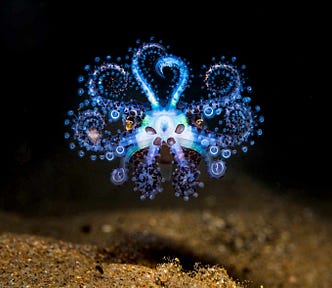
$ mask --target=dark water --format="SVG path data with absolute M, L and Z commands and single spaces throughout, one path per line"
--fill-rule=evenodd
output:
M 44 1 L 4 1 L 2 12 L 2 30 L 4 70 L 2 101 L 2 161 L 4 169 L 2 173 L 0 203 L 0 209 L 23 211 L 53 211 L 51 203 L 84 199 L 89 194 L 109 189 L 107 166 L 103 164 L 94 165 L 77 159 L 68 152 L 63 136 L 63 123 L 65 111 L 77 104 L 77 78 L 83 66 L 96 56 L 105 54 L 124 55 L 128 46 L 133 46 L 136 39 L 154 35 L 172 47 L 174 54 L 188 58 L 193 64 L 194 68 L 209 62 L 212 56 L 235 55 L 248 67 L 249 79 L 254 89 L 253 101 L 261 106 L 266 120 L 263 127 L 264 134 L 248 154 L 239 156 L 231 166 L 240 167 L 257 179 L 275 187 L 299 189 L 301 197 L 327 202 L 331 200 L 331 187 L 328 168 L 330 163 L 328 110 L 326 100 L 329 91 L 324 80 L 324 74 L 320 68 L 326 59 L 326 40 L 317 31 L 324 28 L 323 20 L 313 23 L 307 16 L 310 10 L 294 11 L 280 7 L 268 8 L 263 6 L 237 7 L 224 7 L 222 14 L 216 13 L 213 7 L 198 7 L 189 13 L 169 4 L 164 7 L 165 11 L 148 12 L 137 2 L 132 9 L 120 7 L 106 7 L 99 5 L 49 4 Z M 92 206 L 105 200 L 103 192 L 88 199 Z M 112 201 L 117 201 L 115 195 Z

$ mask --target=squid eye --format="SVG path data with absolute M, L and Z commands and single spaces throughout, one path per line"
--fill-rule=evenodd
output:
M 137 116 L 137 112 L 135 109 L 134 113 L 132 109 L 130 112 L 131 114 L 135 114 L 135 116 L 131 115 L 129 115 L 127 116 L 124 124 L 127 131 L 130 131 L 134 129 L 135 128 L 139 127 L 141 125 L 142 119 L 145 117 Z
M 126 120 L 126 130 L 128 131 L 133 129 L 134 122 L 130 120 Z
M 202 128 L 203 126 L 204 120 L 200 118 L 196 120 L 195 123 L 198 127 Z
M 134 117 L 130 116 L 128 116 L 126 117 L 125 126 L 126 130 L 129 131 L 133 129 L 134 127 L 135 121 Z

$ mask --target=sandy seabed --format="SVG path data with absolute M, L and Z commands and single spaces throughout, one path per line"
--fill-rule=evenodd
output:
M 100 206 L 86 204 L 87 209 L 81 209 L 83 202 L 88 203 L 92 198 L 82 196 L 80 201 L 76 198 L 57 201 L 53 198 L 49 207 L 44 203 L 44 212 L 27 214 L 8 210 L 0 212 L 0 287 L 228 287 L 313 288 L 332 288 L 332 235 L 330 202 L 320 206 L 310 201 L 300 200 L 298 191 L 286 191 L 282 188 L 272 188 L 241 173 L 229 174 L 221 181 L 207 181 L 198 198 L 186 202 L 175 197 L 169 187 L 153 201 L 140 201 L 132 190 L 119 187 L 114 190 L 109 203 L 96 192 Z M 58 213 L 48 213 L 50 207 Z

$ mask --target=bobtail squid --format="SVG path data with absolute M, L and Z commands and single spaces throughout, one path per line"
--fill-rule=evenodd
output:
M 123 59 L 106 56 L 104 60 L 97 56 L 93 65 L 85 65 L 84 74 L 77 77 L 81 86 L 78 90 L 78 95 L 84 98 L 76 110 L 69 110 L 66 115 L 65 124 L 67 130 L 64 135 L 69 144 L 70 149 L 77 151 L 79 157 L 88 156 L 91 160 L 113 161 L 117 159 L 119 166 L 110 172 L 110 181 L 116 185 L 121 185 L 130 179 L 134 184 L 134 190 L 139 193 L 141 199 L 154 199 L 157 194 L 163 191 L 163 182 L 169 179 L 163 175 L 161 167 L 164 163 L 171 163 L 172 171 L 170 179 L 176 195 L 186 200 L 198 196 L 198 188 L 204 186 L 199 178 L 201 173 L 199 169 L 200 163 L 204 160 L 207 173 L 211 178 L 222 178 L 226 171 L 226 161 L 239 151 L 247 152 L 249 146 L 253 145 L 256 137 L 262 135 L 261 123 L 265 121 L 258 105 L 252 106 L 251 100 L 252 88 L 246 84 L 245 65 L 237 66 L 237 60 L 234 56 L 228 60 L 223 56 L 218 59 L 213 57 L 211 65 L 202 65 L 202 72 L 199 77 L 201 87 L 196 88 L 195 92 L 199 91 L 199 99 L 189 101 L 189 96 L 184 96 L 193 86 L 194 77 L 189 62 L 168 52 L 169 47 L 151 37 L 148 42 L 136 41 L 137 47 L 128 49 L 128 55 Z

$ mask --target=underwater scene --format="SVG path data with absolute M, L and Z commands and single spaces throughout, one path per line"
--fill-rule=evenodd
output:
M 324 64 L 326 44 L 315 32 L 315 27 L 305 15 L 280 7 L 222 5 L 220 12 L 214 5 L 192 5 L 191 12 L 172 3 L 156 8 L 138 3 L 114 7 L 106 3 L 82 4 L 14 0 L 3 4 L 2 31 L 5 50 L 2 105 L 2 143 L 3 169 L 0 186 L 0 287 L 156 287 L 291 288 L 332 287 L 332 197 L 328 166 L 330 162 L 328 143 L 329 126 L 326 84 L 321 68 Z

